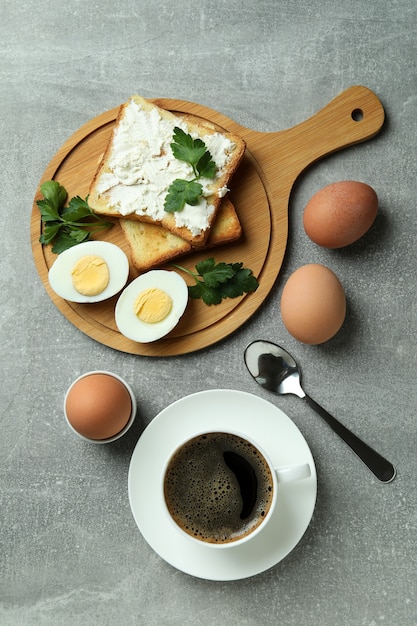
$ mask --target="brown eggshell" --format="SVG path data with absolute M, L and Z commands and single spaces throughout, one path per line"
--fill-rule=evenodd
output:
M 65 410 L 67 418 L 72 427 L 80 434 L 85 437 L 96 440 L 103 440 L 114 436 L 124 428 L 129 420 L 132 410 L 132 401 L 128 390 L 122 382 L 109 374 L 99 373 L 91 373 L 77 380 L 68 391 L 65 403 Z
M 328 268 L 319 264 L 307 264 L 297 269 L 290 277 L 284 287 L 281 298 L 281 314 L 283 322 L 289 333 L 302 343 L 313 345 L 324 343 L 334 336 L 342 326 L 346 312 L 346 300 L 344 290 L 337 276 Z
M 351 244 L 356 241 L 367 232 L 375 220 L 378 209 L 378 200 L 376 192 L 367 184 L 355 181 L 343 181 L 330 184 L 320 190 L 310 199 L 305 208 L 303 218 L 304 229 L 309 238 L 318 245 L 328 248 L 340 248 Z

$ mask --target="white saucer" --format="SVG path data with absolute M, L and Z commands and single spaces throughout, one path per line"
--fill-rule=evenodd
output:
M 134 450 L 130 463 L 128 479 L 129 500 L 134 518 L 144 538 L 157 554 L 171 565 L 187 574 L 208 580 L 227 581 L 242 579 L 258 574 L 277 564 L 293 550 L 304 534 L 310 522 L 316 502 L 317 480 L 315 465 L 311 452 L 304 438 L 294 423 L 279 409 L 268 401 L 248 393 L 227 389 L 204 391 L 184 397 L 161 411 L 145 429 Z M 255 439 L 270 457 L 276 466 L 309 463 L 311 468 L 311 477 L 299 481 L 279 485 L 277 504 L 274 514 L 265 529 L 250 541 L 238 546 L 215 551 L 206 545 L 198 545 L 180 534 L 165 516 L 161 497 L 161 473 L 165 461 L 184 438 L 204 429 L 218 430 L 223 428 L 235 429 Z

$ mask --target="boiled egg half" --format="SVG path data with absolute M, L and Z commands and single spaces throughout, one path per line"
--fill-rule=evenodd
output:
M 167 335 L 178 323 L 186 308 L 188 301 L 188 288 L 184 279 L 174 271 L 160 270 L 152 270 L 139 276 L 128 285 L 120 296 L 116 304 L 115 315 L 116 324 L 120 332 L 127 338 L 140 343 L 146 343 L 155 341 Z
M 108 242 L 96 240 L 81 243 L 62 252 L 51 267 L 48 274 L 49 284 L 55 293 L 68 301 L 80 303 L 92 303 L 102 301 L 112 297 L 124 287 L 127 281 L 129 272 L 129 263 L 126 254 L 116 245 Z

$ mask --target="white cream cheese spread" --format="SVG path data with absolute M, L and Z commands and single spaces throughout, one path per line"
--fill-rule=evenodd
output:
M 171 148 L 175 125 L 189 134 L 189 128 L 180 118 L 169 120 L 162 117 L 156 109 L 146 110 L 132 99 L 125 108 L 124 113 L 115 131 L 108 166 L 97 182 L 97 190 L 100 195 L 106 194 L 106 199 L 124 216 L 132 215 L 147 216 L 156 221 L 160 221 L 167 215 L 163 208 L 170 184 L 177 178 L 192 180 L 194 176 L 191 166 L 175 158 Z M 199 181 L 203 188 L 203 194 L 196 206 L 185 205 L 183 209 L 173 213 L 177 227 L 187 227 L 195 237 L 207 229 L 214 207 L 207 203 L 207 197 L 214 194 L 209 190 L 215 181 L 202 177 Z M 215 132 L 204 137 L 204 142 L 217 167 L 217 177 L 228 161 L 235 144 L 220 133 Z M 228 190 L 227 186 L 218 190 L 218 197 L 224 197 Z M 199 135 L 191 133 L 194 139 Z

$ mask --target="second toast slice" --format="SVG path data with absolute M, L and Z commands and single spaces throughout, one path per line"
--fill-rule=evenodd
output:
M 140 272 L 144 272 L 193 251 L 193 248 L 189 242 L 166 230 L 162 226 L 121 217 L 120 222 L 122 230 L 129 247 L 131 264 Z M 204 248 L 210 248 L 235 241 L 240 238 L 242 232 L 241 225 L 233 205 L 226 197 L 222 202 L 215 222 L 211 229 L 210 235 Z

